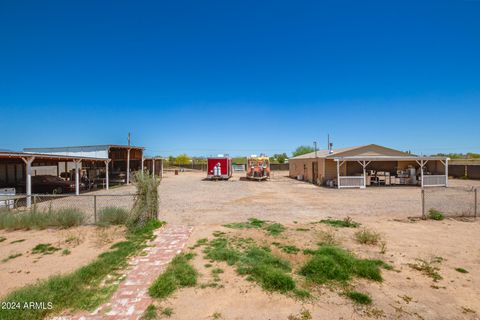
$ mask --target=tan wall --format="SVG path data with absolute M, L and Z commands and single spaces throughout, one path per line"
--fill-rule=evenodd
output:
M 327 180 L 333 179 L 337 179 L 337 162 L 331 159 L 326 159 L 325 162 L 325 174 L 324 179 Z M 346 161 L 340 168 L 340 175 L 346 175 L 348 164 Z
M 313 182 L 313 163 L 316 162 L 318 163 L 318 178 L 321 184 L 324 180 L 323 173 L 324 169 L 324 159 L 318 158 L 320 159 L 297 159 L 289 161 L 289 176 L 295 178 L 298 176 L 304 176 L 305 181 Z

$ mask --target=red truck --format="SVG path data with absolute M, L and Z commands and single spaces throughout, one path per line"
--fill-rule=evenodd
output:
M 228 180 L 232 175 L 232 159 L 228 157 L 213 157 L 207 159 L 207 179 L 215 180 L 216 179 Z

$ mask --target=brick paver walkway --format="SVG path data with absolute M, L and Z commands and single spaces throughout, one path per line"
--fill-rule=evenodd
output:
M 149 243 L 149 247 L 145 249 L 147 255 L 134 257 L 130 262 L 132 268 L 128 272 L 124 281 L 120 283 L 118 290 L 116 291 L 109 302 L 101 306 L 91 314 L 76 316 L 68 319 L 88 320 L 93 319 L 139 319 L 147 307 L 152 303 L 152 299 L 148 294 L 148 288 L 169 263 L 184 247 L 192 231 L 192 227 L 176 225 L 167 225 L 155 232 L 156 238 Z

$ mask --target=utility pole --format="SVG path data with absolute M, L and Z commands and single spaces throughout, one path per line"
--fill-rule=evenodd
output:
M 128 146 L 132 145 L 131 144 L 131 135 L 129 131 L 128 133 Z

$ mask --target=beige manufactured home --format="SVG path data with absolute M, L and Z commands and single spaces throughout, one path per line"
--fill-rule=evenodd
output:
M 448 186 L 448 157 L 437 157 L 417 156 L 401 151 L 373 144 L 361 146 L 326 150 L 321 150 L 295 157 L 289 159 L 289 173 L 290 177 L 311 182 L 320 185 L 326 185 L 339 188 L 346 188 L 350 187 L 363 188 L 367 186 L 413 185 L 426 186 Z

